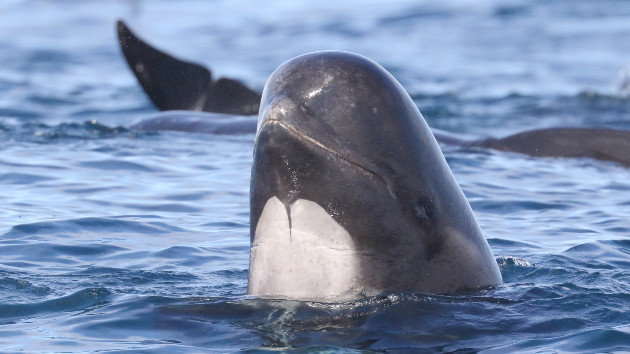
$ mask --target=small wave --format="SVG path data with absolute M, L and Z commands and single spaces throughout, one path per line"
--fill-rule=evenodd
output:
M 576 263 L 587 269 L 591 269 L 612 270 L 617 272 L 623 269 L 630 270 L 630 241 L 626 240 L 609 240 L 605 241 L 600 241 L 590 242 L 571 247 L 562 253 L 570 258 Z
M 488 241 L 491 246 L 503 249 L 540 249 L 541 247 L 537 245 L 528 242 L 518 241 L 503 239 L 493 238 L 489 238 Z M 520 263 L 519 259 L 515 257 L 498 257 L 496 262 L 503 262 L 507 263 L 512 262 L 516 264 Z
M 497 213 L 503 215 L 519 212 L 526 210 L 540 211 L 549 210 L 566 210 L 571 208 L 571 205 L 562 202 L 550 203 L 526 200 L 479 200 L 471 201 L 471 205 L 474 210 L 478 210 L 489 213 Z
M 18 119 L 22 121 L 24 120 L 28 121 L 29 120 L 33 120 L 38 119 L 43 117 L 43 113 L 38 111 L 29 106 L 25 108 L 0 108 L 0 117 L 9 117 Z M 11 128 L 6 126 L 1 130 L 7 130 Z
M 42 234 L 73 233 L 77 233 L 89 231 L 102 232 L 127 233 L 131 231 L 139 233 L 150 234 L 162 234 L 182 230 L 173 226 L 160 223 L 144 223 L 118 218 L 107 218 L 90 217 L 84 218 L 23 224 L 12 226 L 10 230 L 2 236 L 6 239 L 18 239 L 27 236 Z
M 124 170 L 146 172 L 155 172 L 157 171 L 153 168 L 148 167 L 140 163 L 133 162 L 121 160 L 99 160 L 97 161 L 88 161 L 80 162 L 79 165 L 81 166 L 100 169 L 108 171 L 120 170 Z
M 494 11 L 494 16 L 501 18 L 510 18 L 519 17 L 530 13 L 530 7 L 523 5 L 502 5 L 496 7 Z
M 149 204 L 145 205 L 141 204 L 124 204 L 125 207 L 141 211 L 163 212 L 184 213 L 199 213 L 204 209 L 189 206 L 177 203 L 164 203 L 162 204 Z
M 4 321 L 18 318 L 22 320 L 35 316 L 47 313 L 56 312 L 64 312 L 75 311 L 86 312 L 95 307 L 101 305 L 109 300 L 111 293 L 109 290 L 102 288 L 88 288 L 76 292 L 70 295 L 65 296 L 37 303 L 21 304 L 0 304 L 0 318 Z
M 105 257 L 109 257 L 127 250 L 121 247 L 101 244 L 67 245 L 57 243 L 43 242 L 35 242 L 37 243 L 17 244 L 7 244 L 0 246 L 1 263 L 6 265 L 5 261 L 11 264 L 17 261 L 39 264 L 42 271 L 47 269 L 51 272 L 55 269 L 58 271 L 85 264 L 89 264 Z
M 447 8 L 441 8 L 436 6 L 432 7 L 423 6 L 419 7 L 415 7 L 409 8 L 404 11 L 397 14 L 387 16 L 380 19 L 379 24 L 381 26 L 390 28 L 397 26 L 404 26 L 406 28 L 416 22 L 420 22 L 425 19 L 430 18 L 446 18 L 451 16 L 454 14 Z
M 29 174 L 19 173 L 7 173 L 3 174 L 0 174 L 0 182 L 11 184 L 33 184 L 45 181 L 55 180 L 53 177 L 42 176 Z
M 122 285 L 129 286 L 134 286 L 161 282 L 165 283 L 177 281 L 185 282 L 199 279 L 196 275 L 184 272 L 162 271 L 134 270 L 119 268 L 92 266 L 69 273 L 69 275 L 74 277 L 79 276 L 90 276 L 99 277 L 102 283 L 106 283 L 114 288 L 118 288 Z
M 42 297 L 50 294 L 52 290 L 50 287 L 37 285 L 26 279 L 26 275 L 24 274 L 13 272 L 9 272 L 5 270 L 0 270 L 0 289 L 2 289 L 2 303 L 9 303 L 11 302 L 16 303 L 21 302 L 30 296 Z
M 517 341 L 513 344 L 497 347 L 484 351 L 486 353 L 499 353 L 523 351 L 532 352 L 557 352 L 559 348 L 567 352 L 599 352 L 603 353 L 614 352 L 624 352 L 628 350 L 628 343 L 630 343 L 630 328 L 626 325 L 612 328 L 604 328 L 588 330 L 577 333 L 571 333 L 563 335 L 544 335 L 526 340 Z

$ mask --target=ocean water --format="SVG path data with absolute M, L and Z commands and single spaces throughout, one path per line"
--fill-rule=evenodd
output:
M 246 296 L 249 243 L 249 183 L 254 131 L 219 129 L 213 134 L 138 131 L 130 128 L 136 122 L 160 115 L 145 96 L 124 63 L 115 38 L 115 20 L 124 18 L 139 35 L 166 51 L 211 67 L 215 75 L 237 78 L 259 90 L 275 67 L 292 57 L 315 50 L 336 49 L 358 52 L 382 64 L 405 86 L 431 126 L 475 138 L 500 137 L 530 129 L 560 126 L 630 128 L 630 3 L 623 1 L 507 1 L 503 0 L 395 1 L 271 1 L 203 1 L 131 0 L 127 1 L 10 0 L 0 3 L 0 213 L 0 352 L 230 352 L 234 351 L 355 352 L 601 352 L 630 351 L 630 170 L 614 163 L 585 159 L 539 158 L 478 148 L 443 146 L 448 163 L 465 192 L 496 256 L 506 284 L 481 292 L 452 296 L 439 296 L 416 293 L 392 293 L 341 304 L 256 299 Z

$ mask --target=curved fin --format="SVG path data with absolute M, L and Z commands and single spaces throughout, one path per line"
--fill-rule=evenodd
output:
M 159 110 L 190 110 L 243 115 L 253 115 L 258 113 L 258 106 L 260 102 L 260 95 L 237 81 L 229 79 L 221 79 L 214 83 L 209 70 L 201 65 L 181 60 L 173 57 L 152 47 L 135 35 L 122 21 L 117 21 L 117 29 L 120 46 L 130 68 L 149 97 Z
M 122 21 L 118 21 L 117 27 L 120 46 L 130 68 L 147 94 L 155 105 L 161 110 L 200 110 L 204 103 L 206 94 L 211 84 L 211 72 L 200 65 L 176 59 L 150 46 L 137 37 Z

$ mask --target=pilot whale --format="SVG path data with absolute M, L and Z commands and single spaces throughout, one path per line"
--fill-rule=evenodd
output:
M 244 85 L 237 80 L 225 78 L 213 79 L 210 71 L 201 65 L 176 58 L 153 47 L 141 39 L 121 21 L 117 21 L 117 28 L 120 47 L 129 67 L 155 106 L 163 111 L 183 110 L 246 116 L 258 114 L 260 99 L 260 94 Z M 541 157 L 553 157 L 592 158 L 600 160 L 616 162 L 630 168 L 630 132 L 605 128 L 591 128 L 559 127 L 527 131 L 501 138 L 472 139 L 436 129 L 432 129 L 435 136 L 441 144 L 486 148 Z M 232 118 L 214 114 L 206 114 L 178 112 L 173 113 L 169 112 L 139 123 L 130 128 L 142 130 L 174 130 L 205 133 L 255 133 L 255 125 L 242 118 Z
M 250 188 L 250 236 L 251 246 L 248 289 L 250 295 L 304 299 L 328 299 L 387 291 L 408 291 L 447 294 L 499 285 L 502 280 L 496 261 L 465 197 L 449 168 L 434 137 L 415 104 L 399 83 L 383 68 L 367 58 L 351 53 L 330 51 L 302 55 L 283 64 L 270 76 L 263 90 L 256 136 Z

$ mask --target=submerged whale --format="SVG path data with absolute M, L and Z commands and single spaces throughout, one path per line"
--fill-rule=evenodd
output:
M 239 115 L 254 115 L 258 114 L 261 95 L 236 80 L 224 78 L 213 81 L 210 70 L 200 65 L 175 58 L 149 45 L 132 32 L 122 21 L 117 21 L 117 29 L 121 50 L 130 68 L 149 97 L 156 107 L 163 111 L 182 110 Z M 460 137 L 455 134 L 435 129 L 432 130 L 438 141 L 443 144 L 479 147 L 543 157 L 583 157 L 616 162 L 630 168 L 630 132 L 603 128 L 571 128 L 565 127 L 533 130 L 516 134 L 502 138 L 487 138 L 475 140 Z M 229 122 L 225 122 L 225 117 L 221 117 L 219 122 L 206 120 L 210 115 L 195 114 L 189 117 L 180 112 L 136 124 L 133 128 L 144 130 L 174 130 L 207 133 L 222 131 L 255 132 L 253 125 L 245 120 L 234 118 L 235 129 L 230 128 Z
M 316 52 L 295 58 L 282 65 L 269 77 L 262 95 L 255 146 L 250 189 L 251 247 L 248 293 L 253 295 L 305 299 L 334 298 L 385 291 L 415 291 L 444 294 L 493 286 L 503 282 L 497 264 L 465 197 L 449 168 L 433 135 L 411 98 L 397 81 L 384 69 L 369 59 L 348 52 Z

